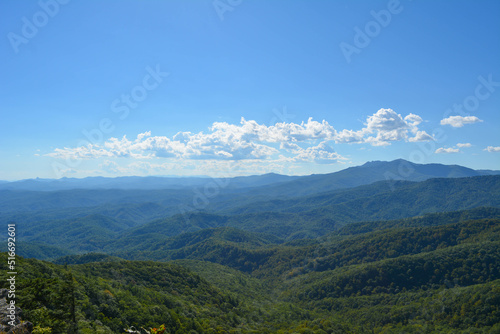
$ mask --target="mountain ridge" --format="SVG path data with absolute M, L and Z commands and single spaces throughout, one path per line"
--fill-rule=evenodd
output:
M 19 233 L 21 240 L 41 244 L 47 242 L 71 252 L 91 251 L 96 252 L 111 252 L 123 249 L 127 249 L 141 252 L 151 247 L 165 248 L 166 239 L 189 233 L 223 227 L 230 227 L 253 233 L 272 235 L 276 243 L 280 239 L 288 241 L 321 237 L 351 223 L 366 221 L 401 219 L 437 212 L 445 212 L 486 207 L 500 208 L 500 176 L 481 176 L 466 178 L 439 178 L 418 182 L 396 181 L 395 190 L 390 189 L 386 180 L 370 185 L 327 194 L 317 197 L 290 199 L 272 204 L 279 210 L 257 203 L 255 207 L 261 211 L 234 212 L 230 213 L 201 211 L 182 214 L 157 219 L 141 224 L 99 214 L 90 214 L 83 217 L 67 219 L 25 222 L 17 222 L 22 228 Z
M 448 165 L 436 163 L 418 164 L 402 159 L 397 159 L 390 161 L 370 161 L 358 166 L 352 166 L 336 172 L 321 174 L 314 174 L 302 176 L 286 175 L 274 173 L 268 173 L 256 175 L 229 177 L 183 176 L 176 177 L 168 176 L 129 176 L 109 177 L 97 176 L 93 177 L 77 178 L 43 179 L 39 178 L 14 181 L 0 181 L 0 190 L 54 191 L 80 189 L 129 189 L 140 190 L 183 189 L 204 186 L 210 182 L 216 182 L 220 188 L 232 189 L 266 187 L 267 190 L 277 187 L 279 191 L 293 184 L 306 186 L 306 190 L 314 187 L 325 190 L 347 188 L 383 180 L 397 180 L 420 181 L 435 177 L 459 177 L 489 175 L 500 175 L 500 170 L 487 170 L 483 169 L 477 170 L 458 165 Z M 304 194 L 303 190 L 298 194 Z
M 491 175 L 499 175 L 500 171 L 493 171 L 487 172 L 474 170 L 469 168 L 457 165 L 431 164 L 416 164 L 403 159 L 397 159 L 392 161 L 371 161 L 359 166 L 350 167 L 337 172 L 325 174 L 314 174 L 284 183 L 265 186 L 249 192 L 256 194 L 264 195 L 270 193 L 274 194 L 278 193 L 284 197 L 294 197 L 308 195 L 315 193 L 330 191 L 340 189 L 351 188 L 384 180 L 391 181 L 397 180 L 412 181 L 423 181 L 432 178 L 437 178 L 448 177 L 452 178 Z

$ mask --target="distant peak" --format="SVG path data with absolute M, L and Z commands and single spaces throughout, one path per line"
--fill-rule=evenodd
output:
M 396 159 L 392 161 L 383 161 L 377 160 L 373 161 L 369 161 L 362 165 L 364 167 L 368 167 L 379 166 L 385 164 L 404 163 L 414 164 L 406 160 L 399 158 L 401 159 Z
M 386 163 L 388 162 L 384 161 L 376 160 L 374 161 L 369 161 L 362 165 L 362 167 L 371 167 L 379 165 Z

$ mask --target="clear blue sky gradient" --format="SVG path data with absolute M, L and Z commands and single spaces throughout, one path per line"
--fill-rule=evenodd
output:
M 32 178 L 138 175 L 217 175 L 216 169 L 235 168 L 233 162 L 242 165 L 228 174 L 257 174 L 267 172 L 303 174 L 332 172 L 372 160 L 406 159 L 424 163 L 458 164 L 478 169 L 500 169 L 500 132 L 500 1 L 495 1 L 366 1 L 277 0 L 109 1 L 25 1 L 8 0 L 0 2 L 0 75 L 0 180 Z M 56 149 L 77 148 L 85 137 L 83 132 L 98 129 L 102 119 L 109 119 L 111 131 L 102 132 L 103 142 L 112 137 L 134 139 L 141 133 L 151 131 L 151 135 L 172 138 L 177 132 L 208 133 L 214 121 L 240 126 L 241 117 L 266 126 L 279 122 L 296 123 L 325 120 L 336 130 L 361 130 L 369 118 L 382 108 L 390 108 L 403 117 L 412 113 L 423 118 L 419 129 L 431 135 L 441 132 L 443 140 L 432 142 L 394 141 L 383 147 L 365 143 L 327 142 L 344 160 L 323 161 L 245 160 L 186 159 L 157 156 L 149 159 L 133 157 L 95 157 L 71 164 L 51 155 Z M 168 75 L 122 119 L 113 110 L 113 102 L 142 84 L 144 77 L 157 66 Z M 363 30 L 373 28 L 368 45 L 358 44 L 357 52 L 346 58 L 340 46 L 344 43 L 356 47 L 356 28 Z M 482 121 L 456 128 L 439 122 L 452 115 L 474 116 Z M 385 24 L 376 23 L 372 13 L 397 8 Z M 479 103 L 460 113 L 445 111 L 465 101 Z M 484 98 L 476 99 L 479 76 L 497 83 L 479 90 Z M 455 153 L 436 153 L 440 148 L 459 151 Z M 319 141 L 300 144 L 304 147 L 318 145 Z M 268 146 L 279 150 L 279 142 Z M 470 143 L 463 148 L 457 143 Z

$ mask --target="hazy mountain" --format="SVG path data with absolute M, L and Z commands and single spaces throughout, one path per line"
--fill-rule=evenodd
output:
M 288 197 L 293 196 L 293 197 L 307 195 L 341 189 L 350 188 L 362 185 L 370 184 L 379 181 L 393 180 L 416 181 L 423 181 L 432 178 L 451 178 L 468 177 L 486 175 L 500 175 L 500 171 L 474 170 L 466 167 L 455 165 L 431 164 L 417 164 L 401 159 L 390 161 L 391 162 L 379 161 L 368 162 L 361 166 L 351 167 L 345 169 L 334 173 L 324 174 L 316 174 L 308 176 L 304 176 L 289 182 L 271 185 L 252 190 L 250 193 L 256 195 Z
M 0 211 L 6 212 L 48 210 L 53 209 L 95 207 L 105 205 L 124 205 L 128 206 L 140 203 L 153 202 L 168 206 L 183 203 L 192 199 L 193 195 L 192 190 L 185 189 L 143 190 L 105 189 L 76 189 L 72 190 L 48 191 L 0 190 Z
M 124 328 L 157 327 L 163 322 L 171 333 L 196 333 L 229 332 L 233 328 L 242 333 L 346 333 L 382 332 L 393 325 L 393 333 L 421 331 L 424 320 L 430 333 L 466 333 L 472 327 L 479 332 L 498 332 L 500 277 L 500 176 L 454 166 L 434 165 L 407 165 L 406 161 L 374 162 L 335 173 L 293 179 L 274 174 L 230 179 L 215 197 L 205 191 L 206 183 L 193 188 L 165 189 L 81 189 L 49 191 L 0 190 L 0 222 L 16 222 L 17 255 L 55 261 L 62 265 L 18 257 L 15 262 L 24 272 L 19 277 L 19 304 L 28 320 L 54 333 L 66 332 L 70 323 L 84 332 L 122 333 Z M 7 253 L 0 253 L 2 280 L 7 283 Z M 174 214 L 179 204 L 193 205 L 194 211 Z M 7 249 L 6 235 L 1 237 L 0 250 Z M 174 260 L 190 270 L 164 262 Z M 384 179 L 367 184 L 382 174 Z M 208 205 L 195 206 L 196 199 Z M 396 170 L 404 179 L 398 181 Z
M 104 177 L 71 178 L 51 179 L 46 179 L 36 178 L 10 182 L 4 181 L 0 181 L 0 189 L 11 190 L 48 191 L 79 189 L 118 189 L 127 190 L 131 189 L 138 190 L 180 189 L 204 186 L 211 182 L 223 187 L 233 189 L 247 187 L 255 187 L 288 181 L 298 178 L 297 176 L 289 176 L 270 173 L 269 174 L 228 178 L 194 177 L 165 177 L 149 176 L 145 177 L 133 176 L 128 176 L 112 178 Z
M 223 211 L 227 214 L 236 214 L 266 212 L 276 212 L 291 213 L 305 212 L 322 207 L 338 207 L 336 213 L 345 212 L 351 216 L 360 214 L 365 210 L 348 212 L 345 205 L 362 207 L 364 209 L 382 207 L 377 212 L 382 213 L 391 210 L 399 212 L 413 211 L 414 214 L 420 214 L 414 209 L 426 207 L 433 207 L 432 212 L 454 210 L 446 207 L 456 207 L 477 201 L 485 201 L 483 205 L 494 206 L 500 205 L 500 191 L 495 187 L 500 187 L 500 176 L 496 175 L 480 176 L 468 178 L 434 178 L 419 182 L 401 181 L 382 181 L 347 189 L 342 189 L 311 195 L 269 200 L 259 200 L 241 205 L 234 205 Z
M 379 161 L 368 162 L 360 166 L 346 168 L 338 172 L 305 176 L 289 176 L 272 173 L 258 175 L 227 178 L 195 177 L 164 177 L 150 176 L 146 177 L 130 176 L 112 178 L 100 177 L 49 179 L 36 178 L 10 182 L 0 181 L 0 190 L 56 191 L 60 190 L 87 189 L 154 190 L 169 189 L 175 190 L 209 186 L 217 187 L 231 193 L 235 191 L 274 196 L 299 196 L 316 193 L 359 186 L 379 181 L 388 180 L 422 181 L 430 178 L 443 177 L 465 177 L 485 175 L 499 175 L 500 171 L 486 170 L 476 170 L 456 165 L 428 164 L 415 164 L 402 159 L 389 162 Z
M 449 179 L 431 179 L 420 182 L 397 181 L 392 190 L 387 182 L 383 181 L 368 185 L 326 194 L 265 202 L 258 202 L 253 205 L 232 210 L 223 215 L 215 213 L 195 212 L 155 221 L 124 232 L 124 235 L 135 236 L 156 233 L 169 236 L 220 226 L 231 226 L 248 231 L 271 234 L 281 238 L 292 239 L 316 237 L 332 231 L 348 223 L 363 221 L 397 219 L 429 213 L 470 209 L 487 206 L 500 208 L 500 176 L 480 176 L 480 177 Z
M 419 182 L 395 181 L 391 190 L 389 181 L 382 181 L 372 184 L 325 194 L 259 203 L 236 209 L 231 213 L 192 212 L 159 219 L 140 225 L 130 219 L 130 215 L 125 219 L 121 219 L 111 212 L 109 216 L 100 214 L 90 214 L 83 217 L 68 219 L 52 219 L 18 222 L 20 238 L 26 242 L 44 243 L 74 252 L 90 251 L 123 252 L 130 254 L 143 254 L 164 249 L 169 243 L 167 239 L 181 235 L 218 227 L 231 227 L 250 232 L 265 234 L 268 241 L 272 235 L 275 242 L 286 241 L 323 236 L 351 223 L 369 221 L 399 219 L 437 212 L 446 212 L 484 207 L 500 208 L 500 176 L 481 176 L 464 178 L 437 178 Z M 156 253 L 155 259 L 161 259 L 161 254 Z M 155 205 L 146 205 L 146 209 L 151 206 L 154 210 Z

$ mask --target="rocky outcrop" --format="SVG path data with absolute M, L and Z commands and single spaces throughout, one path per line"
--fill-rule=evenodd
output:
M 12 305 L 7 301 L 8 291 L 7 289 L 0 289 L 0 334 L 31 334 L 33 330 L 33 324 L 30 322 L 20 320 L 22 315 L 22 311 L 19 307 Z

